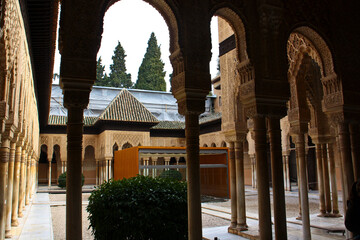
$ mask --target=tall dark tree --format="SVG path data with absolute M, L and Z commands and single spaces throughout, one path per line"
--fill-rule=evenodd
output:
M 170 92 L 172 92 L 172 74 L 173 73 L 169 74 L 169 78 L 170 88 Z
M 99 86 L 108 86 L 108 78 L 106 74 L 104 76 L 105 66 L 102 65 L 102 60 L 100 56 L 97 61 L 96 76 L 96 80 L 94 85 Z
M 113 64 L 110 65 L 110 69 L 111 71 L 109 77 L 109 86 L 116 87 L 127 88 L 131 88 L 133 84 L 131 80 L 131 74 L 126 72 L 125 58 L 126 56 L 125 52 L 119 41 L 118 40 L 118 44 L 116 47 L 114 51 L 114 55 L 112 56 Z
M 138 72 L 138 78 L 134 88 L 140 89 L 153 90 L 162 91 L 166 91 L 166 83 L 164 78 L 166 73 L 164 70 L 164 64 L 161 59 L 161 53 L 160 46 L 157 45 L 157 40 L 155 34 L 152 32 L 150 37 L 148 41 L 148 46 L 142 62 Z

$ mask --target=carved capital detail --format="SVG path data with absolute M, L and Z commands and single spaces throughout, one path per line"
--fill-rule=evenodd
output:
M 345 121 L 345 117 L 343 112 L 336 112 L 338 113 L 333 113 L 329 114 L 330 124 L 334 127 L 335 127 L 340 124 L 343 124 Z
M 65 90 L 64 93 L 64 106 L 69 109 L 71 107 L 84 109 L 86 108 L 89 102 L 89 97 L 90 91 L 70 91 Z

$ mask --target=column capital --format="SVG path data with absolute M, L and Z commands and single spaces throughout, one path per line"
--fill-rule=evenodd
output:
M 90 90 L 66 90 L 65 88 L 64 93 L 64 106 L 69 109 L 70 108 L 78 108 L 82 109 L 82 110 L 86 108 L 89 102 L 89 98 Z

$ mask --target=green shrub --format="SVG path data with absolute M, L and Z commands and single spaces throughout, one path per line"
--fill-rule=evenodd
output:
M 161 173 L 159 177 L 162 178 L 169 178 L 175 180 L 181 181 L 182 180 L 182 176 L 180 172 L 174 169 L 169 169 L 171 170 L 166 170 Z
M 92 192 L 87 209 L 89 214 L 90 227 L 96 239 L 154 240 L 187 239 L 187 191 L 186 182 L 175 181 L 167 178 L 153 178 L 137 175 L 139 176 L 128 179 L 118 180 L 111 180 L 100 185 L 98 189 Z
M 66 172 L 65 172 L 61 174 L 58 179 L 58 186 L 61 188 L 65 188 L 66 186 Z M 84 184 L 84 176 L 82 173 L 82 187 Z

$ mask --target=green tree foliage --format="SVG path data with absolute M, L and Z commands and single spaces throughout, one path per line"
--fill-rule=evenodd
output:
M 187 239 L 187 188 L 186 182 L 178 181 L 167 178 L 154 178 L 142 176 L 138 176 L 132 178 L 106 182 L 98 187 L 91 194 L 87 208 L 89 215 L 90 227 L 96 240 L 118 239 L 135 240 L 183 240 Z
M 138 78 L 134 88 L 139 89 L 153 90 L 162 91 L 166 91 L 166 83 L 164 78 L 166 73 L 164 70 L 164 64 L 161 59 L 161 53 L 160 46 L 157 45 L 157 40 L 155 34 L 152 32 L 150 37 L 148 41 L 148 46 L 142 62 L 138 72 Z
M 111 71 L 109 77 L 109 84 L 108 86 L 114 87 L 127 88 L 131 88 L 133 84 L 131 80 L 131 74 L 127 73 L 126 72 L 125 58 L 126 56 L 125 52 L 119 41 L 118 40 L 118 45 L 116 46 L 114 51 L 114 55 L 112 56 L 113 64 L 110 65 L 110 69 Z
M 169 78 L 170 88 L 170 92 L 172 92 L 172 74 L 173 76 L 172 72 L 170 75 L 169 73 Z
M 96 80 L 94 85 L 99 86 L 108 86 L 108 75 L 107 77 L 106 72 L 104 76 L 105 66 L 102 65 L 102 60 L 100 56 L 97 61 L 96 76 Z

